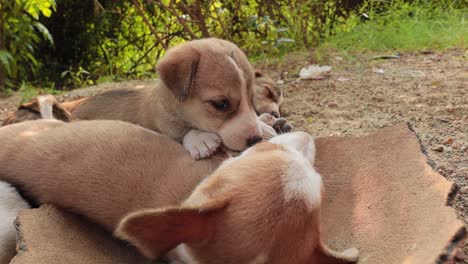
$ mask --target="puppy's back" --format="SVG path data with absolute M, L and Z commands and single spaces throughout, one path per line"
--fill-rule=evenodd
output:
M 143 208 L 175 204 L 187 196 L 200 179 L 213 170 L 219 162 L 215 160 L 193 161 L 181 145 L 167 137 L 135 125 L 119 121 L 85 121 L 70 123 L 40 120 L 11 125 L 0 129 L 0 145 L 5 146 L 0 149 L 0 179 L 19 185 L 27 196 L 40 204 L 45 203 L 52 203 L 88 217 L 111 230 L 118 220 L 126 213 Z

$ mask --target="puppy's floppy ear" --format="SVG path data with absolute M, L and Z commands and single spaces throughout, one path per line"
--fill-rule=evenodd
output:
M 189 46 L 180 46 L 169 50 L 165 57 L 161 59 L 156 68 L 161 79 L 164 83 L 174 94 L 181 101 L 186 100 L 189 96 L 192 88 L 200 58 L 200 52 Z
M 147 257 L 151 259 L 155 259 L 176 247 L 181 243 L 202 241 L 205 238 L 209 237 L 212 231 L 212 227 L 217 215 L 229 204 L 227 199 L 220 200 L 212 199 L 202 204 L 192 207 L 174 207 L 162 209 L 155 209 L 145 210 L 129 214 L 121 220 L 115 232 L 116 236 L 130 242 L 134 245 Z

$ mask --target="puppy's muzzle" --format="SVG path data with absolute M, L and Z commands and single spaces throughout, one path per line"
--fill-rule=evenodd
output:
M 247 139 L 247 146 L 249 147 L 254 145 L 258 143 L 262 140 L 262 137 L 256 136 L 252 137 L 251 137 Z

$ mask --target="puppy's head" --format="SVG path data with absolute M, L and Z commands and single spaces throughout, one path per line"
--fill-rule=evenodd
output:
M 271 115 L 279 119 L 280 115 L 280 107 L 283 102 L 283 94 L 280 88 L 271 78 L 260 71 L 256 69 L 255 73 L 255 77 L 256 91 L 254 98 L 254 103 L 255 109 L 258 115 L 265 113 L 271 114 Z
M 160 209 L 146 210 L 130 214 L 121 221 L 116 231 L 116 235 L 133 243 L 146 257 L 155 258 L 166 252 L 175 248 L 176 258 L 186 263 L 296 263 L 301 264 L 312 263 L 321 252 L 319 233 L 319 212 L 322 185 L 321 178 L 312 167 L 309 161 L 311 152 L 305 146 L 313 147 L 313 140 L 307 133 L 291 133 L 289 137 L 283 136 L 273 142 L 265 142 L 248 149 L 238 157 L 228 159 L 211 175 L 199 184 L 188 198 L 179 206 Z
M 53 118 L 67 122 L 70 122 L 71 114 L 67 110 L 60 105 L 54 96 L 50 95 L 41 95 L 31 101 L 26 103 L 19 106 L 16 112 L 12 113 L 4 119 L 2 126 L 31 120 L 42 119 L 51 119 Z
M 259 141 L 262 135 L 259 122 L 256 116 L 253 104 L 254 90 L 254 71 L 243 52 L 235 44 L 222 40 L 212 38 L 192 41 L 175 47 L 169 50 L 165 57 L 158 62 L 157 69 L 160 77 L 165 86 L 179 99 L 180 103 L 177 115 L 193 127 L 218 134 L 228 148 L 239 151 Z

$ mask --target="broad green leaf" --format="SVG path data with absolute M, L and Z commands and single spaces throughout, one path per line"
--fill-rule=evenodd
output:
M 0 50 L 0 61 L 6 70 L 8 75 L 11 75 L 11 62 L 14 60 L 12 56 L 8 51 L 4 50 Z
M 46 40 L 52 45 L 54 45 L 53 37 L 52 36 L 46 27 L 42 24 L 38 22 L 35 22 L 34 25 Z
M 50 17 L 52 13 L 51 9 L 47 8 L 45 8 L 41 10 L 42 14 L 46 17 Z

